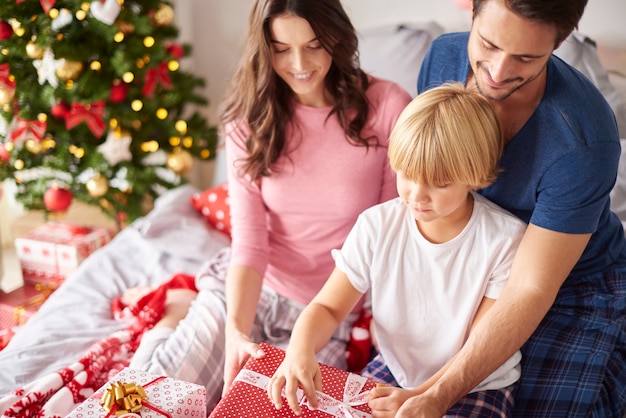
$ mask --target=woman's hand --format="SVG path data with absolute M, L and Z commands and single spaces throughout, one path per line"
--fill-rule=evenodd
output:
M 298 397 L 296 392 L 299 387 L 303 390 L 304 396 L 312 409 L 316 409 L 318 405 L 316 390 L 322 390 L 322 386 L 321 371 L 314 353 L 310 355 L 304 355 L 301 353 L 291 355 L 288 351 L 283 361 L 271 379 L 268 388 L 268 397 L 277 409 L 281 409 L 283 405 L 282 394 L 283 387 L 285 390 L 285 394 L 289 406 L 296 415 L 300 415 L 302 411 Z
M 226 332 L 224 382 L 222 396 L 226 392 L 239 372 L 243 367 L 245 363 L 251 356 L 255 358 L 262 358 L 265 354 L 258 344 L 251 341 L 249 336 L 237 330 L 230 330 Z

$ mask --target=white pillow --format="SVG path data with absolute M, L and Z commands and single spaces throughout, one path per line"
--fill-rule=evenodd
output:
M 361 67 L 368 73 L 374 76 L 394 81 L 410 93 L 412 97 L 417 96 L 417 79 L 423 58 L 432 41 L 444 31 L 443 27 L 433 21 L 423 23 L 409 23 L 383 26 L 364 30 L 359 32 L 359 50 Z

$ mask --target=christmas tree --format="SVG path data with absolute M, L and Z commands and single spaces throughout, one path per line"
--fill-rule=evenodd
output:
M 204 80 L 182 70 L 180 61 L 191 53 L 190 45 L 176 42 L 178 31 L 173 22 L 174 10 L 170 2 L 161 0 L 3 0 L 0 16 L 0 179 L 13 178 L 17 185 L 17 199 L 26 209 L 53 212 L 66 210 L 73 198 L 99 207 L 118 221 L 129 222 L 146 213 L 149 202 L 163 192 L 186 182 L 185 175 L 192 166 L 194 158 L 213 159 L 217 141 L 216 130 L 192 107 L 207 104 L 207 100 L 195 90 L 204 87 Z

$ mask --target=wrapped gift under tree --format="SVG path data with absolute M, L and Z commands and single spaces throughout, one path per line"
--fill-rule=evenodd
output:
M 32 285 L 28 284 L 8 293 L 0 293 L 0 330 L 10 332 L 13 327 L 22 325 L 37 311 L 53 290 L 52 288 L 43 284 Z
M 97 249 L 105 245 L 111 240 L 113 233 L 110 229 L 102 227 L 88 227 L 65 222 L 49 222 L 31 231 L 24 236 L 15 239 L 16 250 L 21 266 L 24 282 L 30 284 L 44 283 L 49 285 L 58 287 L 71 273 L 77 269 L 81 262 Z
M 228 418 L 239 417 L 272 418 L 295 417 L 285 398 L 282 409 L 278 411 L 268 398 L 267 389 L 271 377 L 284 359 L 285 352 L 277 347 L 261 343 L 265 356 L 259 359 L 250 358 L 235 380 L 232 386 L 208 418 Z M 319 405 L 317 410 L 310 410 L 301 390 L 297 394 L 302 406 L 303 411 L 300 417 L 343 417 L 362 418 L 371 417 L 371 412 L 367 404 L 367 397 L 370 389 L 376 386 L 375 382 L 358 375 L 320 363 L 322 376 L 323 392 L 317 391 Z

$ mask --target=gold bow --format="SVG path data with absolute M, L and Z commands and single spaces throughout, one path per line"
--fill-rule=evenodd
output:
M 102 397 L 101 404 L 107 411 L 111 411 L 113 407 L 117 407 L 114 412 L 116 416 L 128 413 L 134 413 L 142 408 L 142 400 L 148 398 L 142 386 L 134 383 L 119 382 L 113 383 L 106 390 Z

